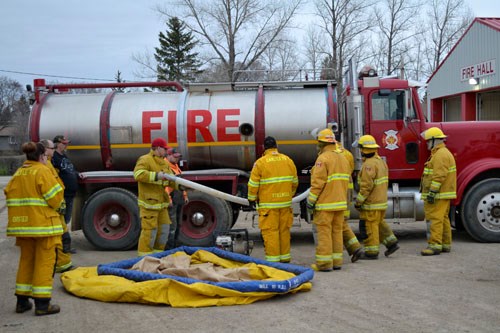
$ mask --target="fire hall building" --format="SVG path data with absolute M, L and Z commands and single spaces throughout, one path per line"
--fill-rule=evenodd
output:
M 500 120 L 500 76 L 498 72 L 497 65 L 500 60 L 500 18 L 475 18 L 464 34 L 429 79 L 427 88 L 429 112 L 431 121 L 475 121 Z

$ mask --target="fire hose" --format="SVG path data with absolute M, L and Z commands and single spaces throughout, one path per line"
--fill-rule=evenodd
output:
M 229 194 L 209 187 L 186 179 L 181 178 L 171 174 L 164 174 L 165 177 L 170 181 L 174 182 L 179 185 L 199 191 L 219 198 L 228 201 L 249 207 L 249 203 L 247 199 Z M 292 198 L 292 203 L 297 203 L 303 200 L 307 197 L 309 193 L 309 189 L 308 189 L 299 195 Z

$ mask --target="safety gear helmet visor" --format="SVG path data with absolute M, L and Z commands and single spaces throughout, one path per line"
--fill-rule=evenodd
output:
M 428 129 L 421 134 L 423 138 L 427 141 L 433 139 L 443 139 L 447 137 L 443 132 L 442 130 L 437 127 L 432 127 Z
M 369 135 L 363 135 L 357 140 L 353 143 L 353 147 L 366 148 L 370 148 L 374 149 L 376 148 L 380 148 L 380 147 L 376 142 L 375 138 L 373 136 Z
M 317 137 L 317 141 L 321 142 L 330 143 L 334 143 L 336 142 L 334 133 L 333 132 L 331 129 L 324 129 L 319 132 Z

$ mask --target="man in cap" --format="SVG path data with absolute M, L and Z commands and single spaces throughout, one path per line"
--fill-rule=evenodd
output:
M 71 223 L 73 203 L 78 187 L 78 182 L 79 174 L 76 170 L 73 164 L 66 154 L 66 150 L 70 142 L 64 135 L 56 135 L 52 141 L 55 146 L 55 150 L 51 160 L 54 167 L 58 172 L 59 176 L 64 184 L 64 197 L 66 204 L 66 210 L 64 215 L 64 219 L 67 226 Z M 71 248 L 71 239 L 70 234 L 67 230 L 62 236 L 63 250 L 66 253 L 76 253 L 75 249 Z
M 63 251 L 62 242 L 56 245 L 56 267 L 55 269 L 56 273 L 61 273 L 65 272 L 74 268 L 71 258 L 71 253 Z M 54 167 L 51 162 L 55 151 L 55 145 L 52 140 L 43 139 L 39 142 L 45 147 L 45 154 L 47 157 L 47 161 L 46 165 L 51 171 L 54 176 L 63 189 L 64 191 L 64 184 L 62 180 L 59 176 L 56 169 Z M 61 224 L 63 228 L 63 236 L 67 231 L 67 227 L 64 219 L 64 215 L 61 215 Z
M 365 259 L 378 259 L 379 249 L 380 243 L 383 243 L 387 249 L 383 254 L 387 257 L 399 249 L 398 241 L 390 228 L 384 219 L 386 210 L 388 205 L 387 201 L 388 183 L 388 168 L 386 163 L 378 154 L 378 148 L 380 147 L 373 136 L 369 135 L 363 135 L 357 142 L 353 143 L 353 147 L 360 147 L 363 163 L 358 177 L 359 191 L 355 203 L 355 208 L 360 211 L 360 232 L 362 235 L 364 246 L 364 255 L 360 258 Z
M 292 199 L 298 186 L 298 179 L 295 163 L 286 155 L 278 152 L 277 145 L 275 138 L 269 136 L 264 139 L 264 155 L 256 161 L 253 166 L 248 184 L 248 200 L 251 206 L 257 209 L 259 216 L 259 227 L 264 241 L 265 253 L 265 260 L 272 262 L 280 262 L 287 263 L 291 261 L 290 244 L 290 229 L 293 223 Z
M 140 211 L 141 223 L 141 233 L 139 238 L 138 251 L 138 255 L 141 256 L 164 251 L 168 239 L 169 229 L 171 223 L 167 209 L 170 203 L 170 199 L 168 194 L 165 190 L 165 186 L 171 186 L 178 190 L 177 184 L 167 181 L 166 174 L 173 174 L 168 164 L 164 159 L 166 153 L 168 148 L 166 140 L 162 138 L 155 138 L 151 145 L 151 149 L 149 153 L 139 157 L 134 168 L 134 177 L 138 184 L 138 203 Z
M 177 241 L 180 225 L 182 215 L 182 209 L 183 205 L 189 201 L 187 191 L 183 191 L 177 190 L 171 187 L 172 186 L 167 186 L 165 190 L 166 190 L 170 197 L 171 204 L 169 208 L 169 215 L 171 222 L 169 234 L 166 249 L 171 249 L 177 246 Z M 170 168 L 176 176 L 182 173 L 179 162 L 182 156 L 175 148 L 169 148 L 167 151 L 166 160 L 168 163 Z
M 314 213 L 313 222 L 317 230 L 316 260 L 316 264 L 311 265 L 314 270 L 319 271 L 325 271 L 340 270 L 343 262 L 343 236 L 344 212 L 348 209 L 347 202 L 348 189 L 351 176 L 349 164 L 347 160 L 337 148 L 333 131 L 328 128 L 319 132 L 317 137 L 319 153 L 314 166 L 311 171 L 311 186 L 309 195 L 307 199 L 307 209 Z M 358 242 L 358 250 L 360 246 Z
M 431 151 L 431 155 L 425 164 L 421 182 L 421 197 L 424 202 L 424 210 L 428 231 L 428 247 L 420 252 L 424 256 L 437 255 L 443 252 L 450 252 L 452 239 L 449 212 L 451 200 L 456 198 L 456 164 L 452 153 L 449 151 L 444 142 L 447 136 L 438 127 L 432 127 L 421 134 L 427 142 L 427 148 Z

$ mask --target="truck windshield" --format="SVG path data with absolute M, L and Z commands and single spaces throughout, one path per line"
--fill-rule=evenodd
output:
M 404 91 L 401 90 L 397 91 L 392 91 L 388 94 L 386 93 L 380 94 L 379 92 L 372 94 L 372 120 L 402 120 L 404 115 L 404 109 L 403 111 L 404 101 Z

